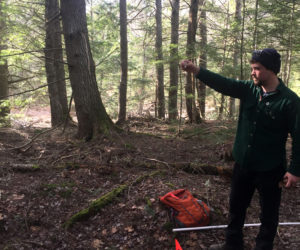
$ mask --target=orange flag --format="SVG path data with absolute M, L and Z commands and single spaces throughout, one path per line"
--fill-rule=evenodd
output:
M 184 250 L 182 248 L 176 238 L 175 240 L 175 250 Z

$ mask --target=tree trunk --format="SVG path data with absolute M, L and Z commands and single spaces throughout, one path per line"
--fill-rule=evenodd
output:
M 195 61 L 195 48 L 196 38 L 195 40 L 197 25 L 197 19 L 199 0 L 191 0 L 190 8 L 189 13 L 189 18 L 187 36 L 187 43 L 186 52 L 187 58 L 193 61 Z M 195 99 L 195 92 L 193 86 L 194 85 L 193 76 L 191 73 L 187 73 L 186 80 L 185 90 L 186 96 L 186 107 L 189 120 L 190 123 L 196 122 L 199 123 L 200 121 L 200 115 L 197 109 L 196 110 Z
M 5 125 L 5 126 L 9 125 L 9 118 L 7 117 L 10 112 L 9 106 L 7 105 L 8 104 L 3 102 L 6 100 L 7 100 L 8 92 L 8 66 L 6 61 L 0 61 L 0 125 Z
M 171 26 L 171 34 L 170 55 L 170 78 L 169 99 L 169 120 L 176 120 L 176 119 L 178 115 L 177 100 L 178 84 L 178 61 L 179 63 L 178 54 L 178 40 L 179 36 L 178 32 L 179 26 L 179 12 L 180 0 L 173 0 L 171 3 L 172 7 Z
M 256 50 L 257 49 L 258 31 L 257 32 L 258 28 L 258 7 L 259 3 L 257 2 L 260 0 L 256 0 L 255 5 L 255 9 L 254 24 L 253 40 L 253 46 L 252 44 L 253 50 Z
M 121 78 L 119 92 L 119 110 L 118 123 L 123 123 L 126 119 L 126 115 L 127 93 L 127 89 L 128 67 L 128 51 L 127 30 L 127 7 L 126 0 L 120 0 L 120 43 L 121 59 L 120 57 L 121 63 Z
M 240 32 L 241 18 L 242 20 L 241 13 L 241 9 L 242 3 L 241 5 L 241 0 L 236 0 L 235 19 L 236 23 L 237 23 L 236 27 L 234 31 L 235 37 L 234 45 L 233 64 L 233 68 L 236 70 L 233 72 L 239 72 L 237 71 L 238 67 L 238 62 L 240 55 Z M 230 96 L 229 103 L 229 118 L 232 119 L 234 118 L 236 112 L 235 107 L 235 99 L 231 97 Z M 239 78 L 237 73 L 234 73 L 233 78 Z
M 163 119 L 165 118 L 165 105 L 164 84 L 164 66 L 163 61 L 162 40 L 162 20 L 161 16 L 162 10 L 162 5 L 161 0 L 156 0 L 156 16 L 155 14 L 156 20 L 156 58 L 157 62 L 156 63 L 157 85 L 157 104 L 158 118 Z
M 8 126 L 10 122 L 9 123 L 9 119 L 8 114 L 10 113 L 10 109 L 8 103 L 3 102 L 8 99 L 7 97 L 9 93 L 8 86 L 8 68 L 7 61 L 0 58 L 0 124 L 3 125 Z M 4 48 L 5 41 L 4 41 L 6 25 L 5 18 L 2 12 L 2 9 L 4 2 L 3 0 L 0 0 L 0 57 L 1 55 L 1 48 Z
M 229 21 L 230 17 L 229 10 L 229 3 L 228 1 L 228 6 L 226 12 L 227 15 L 226 20 L 225 28 L 226 30 L 224 39 L 224 43 L 223 52 L 222 61 L 221 72 L 224 72 L 224 69 L 226 61 L 226 55 L 227 49 L 228 35 Z M 221 94 L 221 98 L 219 112 L 218 118 L 219 120 L 223 119 L 224 115 L 225 103 L 225 95 Z
M 200 67 L 206 68 L 207 66 L 207 54 L 206 50 L 207 46 L 207 34 L 206 15 L 206 11 L 204 7 L 205 3 L 205 1 L 204 0 L 200 0 L 200 5 L 202 6 L 201 10 L 200 19 L 201 19 L 200 26 L 200 35 L 201 39 L 200 44 L 201 51 L 199 61 L 200 59 Z M 205 120 L 205 114 L 206 108 L 205 104 L 206 100 L 206 85 L 200 81 L 198 87 L 198 100 L 200 108 L 201 117 Z
M 296 4 L 295 0 L 292 1 L 292 6 L 290 14 L 290 28 L 288 34 L 288 41 L 287 52 L 286 56 L 284 72 L 283 77 L 284 82 L 288 87 L 289 85 L 290 76 L 291 70 L 292 60 L 293 46 L 295 42 L 294 40 L 295 28 L 295 14 Z
M 52 127 L 59 125 L 67 119 L 69 119 L 68 108 L 68 104 L 66 91 L 65 74 L 63 60 L 62 41 L 61 34 L 62 32 L 59 17 L 59 9 L 58 0 L 45 0 L 45 25 L 46 29 L 45 48 L 44 52 L 45 54 L 45 66 L 46 70 L 51 111 L 51 121 Z
M 61 3 L 61 11 L 63 26 L 63 31 L 65 39 L 66 49 L 70 80 L 73 91 L 76 112 L 78 120 L 78 137 L 81 138 L 91 139 L 95 135 L 99 133 L 105 133 L 114 128 L 114 126 L 103 105 L 97 85 L 95 73 L 95 65 L 92 56 L 89 43 L 86 16 L 86 9 L 85 0 L 79 0 L 75 1 L 69 0 L 63 0 Z
M 143 43 L 143 57 L 142 74 L 142 79 L 143 79 L 140 83 L 138 89 L 137 93 L 138 93 L 139 104 L 138 105 L 138 115 L 142 115 L 143 113 L 144 104 L 145 96 L 145 82 L 143 81 L 145 78 L 146 80 L 147 66 L 146 49 L 147 45 L 145 39 L 146 41 L 147 33 L 148 32 L 146 32 Z

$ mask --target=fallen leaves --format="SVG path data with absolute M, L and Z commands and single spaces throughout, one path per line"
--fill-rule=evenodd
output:
M 131 226 L 127 226 L 129 227 L 125 227 L 125 231 L 129 232 L 130 233 L 134 231 L 134 228 Z
M 104 244 L 104 242 L 98 239 L 94 239 L 92 242 L 92 244 L 91 244 L 93 248 L 98 249 L 100 249 Z

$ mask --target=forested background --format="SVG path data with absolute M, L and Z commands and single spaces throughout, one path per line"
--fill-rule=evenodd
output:
M 231 154 L 240 102 L 215 92 L 179 68 L 179 61 L 188 58 L 201 66 L 228 77 L 239 79 L 250 79 L 249 59 L 253 50 L 271 47 L 276 48 L 283 57 L 280 76 L 288 86 L 300 95 L 300 0 L 114 0 L 0 0 L 0 231 L 0 249 L 174 249 L 174 237 L 178 239 L 183 249 L 207 249 L 211 244 L 224 242 L 224 230 L 214 230 L 173 233 L 172 228 L 177 227 L 168 209 L 159 202 L 159 197 L 174 189 L 188 189 L 196 197 L 212 207 L 210 225 L 227 225 L 230 183 L 234 161 Z M 297 222 L 300 217 L 299 186 L 293 189 L 283 189 L 280 222 Z M 274 250 L 299 249 L 300 226 L 279 226 L 274 243 Z M 259 199 L 255 194 L 247 213 L 246 223 L 259 223 Z M 245 250 L 254 249 L 257 228 L 245 228 Z M 291 140 L 287 140 L 287 160 L 291 154 Z
M 89 116 L 101 116 L 106 111 L 112 120 L 122 122 L 128 117 L 141 115 L 173 120 L 182 118 L 190 122 L 199 122 L 203 119 L 234 119 L 237 115 L 239 103 L 213 91 L 180 70 L 178 64 L 181 59 L 189 58 L 202 66 L 226 76 L 239 79 L 250 79 L 249 59 L 253 50 L 269 47 L 276 48 L 282 56 L 282 69 L 279 75 L 290 88 L 299 93 L 300 63 L 300 3 L 296 0 L 195 0 L 188 1 L 170 0 L 136 0 L 128 1 L 124 0 L 50 1 L 1 0 L 0 50 L 1 60 L 1 94 L 2 116 L 11 110 L 10 121 L 16 120 L 19 110 L 51 105 L 52 125 L 56 125 L 68 116 L 71 101 L 75 101 L 77 117 L 79 116 L 83 106 L 87 107 L 81 120 Z M 95 82 L 101 97 L 100 102 L 87 103 L 90 98 L 89 92 L 95 92 Z M 101 100 L 105 109 L 98 113 L 93 111 L 90 105 L 102 105 Z M 88 74 L 79 74 L 85 70 L 91 72 L 90 77 L 95 79 L 93 84 L 86 83 L 90 80 Z M 77 76 L 70 77 L 72 69 Z M 85 43 L 78 42 L 80 37 L 84 39 Z M 80 50 L 75 52 L 76 45 Z M 75 83 L 80 78 L 81 83 Z

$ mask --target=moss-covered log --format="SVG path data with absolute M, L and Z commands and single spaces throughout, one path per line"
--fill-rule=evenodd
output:
M 117 195 L 118 196 L 125 190 L 130 186 L 135 185 L 139 183 L 148 177 L 152 177 L 161 173 L 163 173 L 160 171 L 156 171 L 149 174 L 144 175 L 139 177 L 132 182 L 130 182 L 126 184 L 121 185 L 109 192 L 105 194 L 96 200 L 91 203 L 91 204 L 88 208 L 84 209 L 73 215 L 70 219 L 66 221 L 63 225 L 66 229 L 70 228 L 74 223 L 80 221 L 85 220 L 99 212 L 102 208 L 109 204 L 116 199 Z

